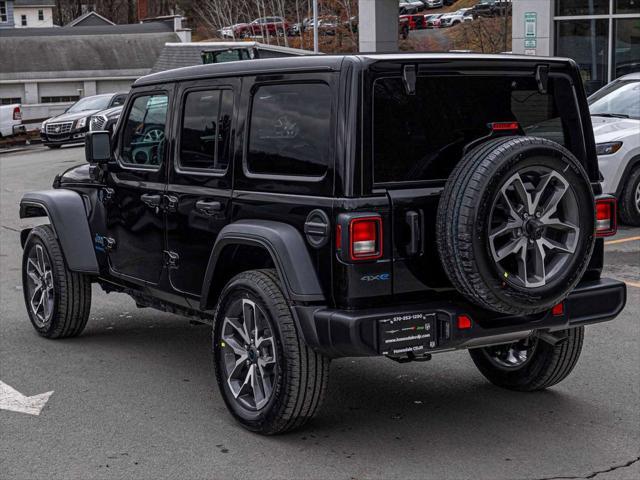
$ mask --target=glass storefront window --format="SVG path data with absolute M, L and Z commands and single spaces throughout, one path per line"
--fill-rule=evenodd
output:
M 556 0 L 556 15 L 559 16 L 582 15 L 601 15 L 609 14 L 610 3 L 609 0 Z M 628 2 L 639 2 L 640 0 L 617 0 L 621 3 Z
M 619 14 L 640 14 L 640 0 L 614 0 L 614 13 Z
M 579 66 L 587 94 L 591 94 L 608 82 L 608 28 L 609 20 L 600 19 L 598 20 L 565 20 L 556 22 L 556 56 L 573 58 Z
M 629 73 L 640 71 L 640 18 L 632 18 L 630 19 L 618 19 L 614 20 L 614 41 L 613 58 L 612 62 L 614 67 L 613 74 L 613 79 Z

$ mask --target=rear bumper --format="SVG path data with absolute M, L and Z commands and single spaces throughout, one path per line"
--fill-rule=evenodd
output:
M 414 304 L 403 307 L 391 307 L 357 310 L 338 310 L 314 307 L 293 307 L 307 344 L 331 357 L 360 356 L 374 356 L 382 354 L 383 348 L 380 343 L 380 321 L 426 314 L 433 319 L 430 340 L 415 340 L 415 345 L 421 344 L 420 353 L 435 353 L 511 342 L 527 336 L 533 331 L 540 330 L 551 332 L 614 319 L 622 310 L 626 302 L 626 285 L 620 281 L 604 278 L 600 280 L 581 282 L 564 303 L 564 313 L 555 316 L 550 312 L 527 316 L 509 316 L 481 309 L 465 302 L 451 302 L 443 301 Z M 457 319 L 460 314 L 472 318 L 471 329 L 457 329 Z

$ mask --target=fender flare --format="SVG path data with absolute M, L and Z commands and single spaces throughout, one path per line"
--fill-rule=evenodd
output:
M 20 218 L 48 217 L 55 234 L 60 243 L 62 251 L 68 267 L 72 271 L 89 274 L 100 274 L 87 217 L 87 213 L 82 196 L 75 191 L 64 189 L 42 191 L 30 192 L 23 195 L 20 204 Z M 21 231 L 21 240 L 23 248 L 30 229 Z
M 303 238 L 299 231 L 291 225 L 282 222 L 262 220 L 241 220 L 223 227 L 218 236 L 211 253 L 204 278 L 200 307 L 203 311 L 212 309 L 217 301 L 216 291 L 220 291 L 224 286 L 217 286 L 212 295 L 218 260 L 225 247 L 232 245 L 249 245 L 263 248 L 271 257 L 281 280 L 283 289 L 287 300 L 295 302 L 325 302 L 325 297 Z

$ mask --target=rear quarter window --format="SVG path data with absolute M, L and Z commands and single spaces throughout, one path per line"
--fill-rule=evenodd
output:
M 489 122 L 518 121 L 526 134 L 547 138 L 565 145 L 565 129 L 555 101 L 554 91 L 558 88 L 570 88 L 564 79 L 550 79 L 548 93 L 539 93 L 534 77 L 452 76 L 422 76 L 417 78 L 415 95 L 407 95 L 401 77 L 378 78 L 373 84 L 373 144 L 374 184 L 446 179 L 462 156 L 464 145 L 489 134 Z
M 330 163 L 331 149 L 331 91 L 329 85 L 318 83 L 298 84 L 261 85 L 254 93 L 251 112 L 246 162 L 248 173 L 253 174 L 306 177 L 322 177 L 326 172 Z

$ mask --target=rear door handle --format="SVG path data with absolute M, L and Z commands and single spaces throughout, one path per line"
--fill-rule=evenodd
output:
M 409 241 L 406 247 L 406 253 L 410 256 L 415 256 L 422 253 L 424 244 L 424 240 L 422 230 L 423 223 L 422 218 L 422 212 L 412 211 L 408 211 L 405 215 L 405 220 L 409 227 L 410 236 L 409 237 Z
M 222 204 L 218 201 L 198 200 L 195 205 L 197 211 L 206 215 L 213 215 L 218 212 L 222 210 Z
M 152 208 L 156 208 L 160 207 L 162 198 L 162 196 L 158 194 L 144 194 L 140 196 L 140 199 L 143 203 Z

